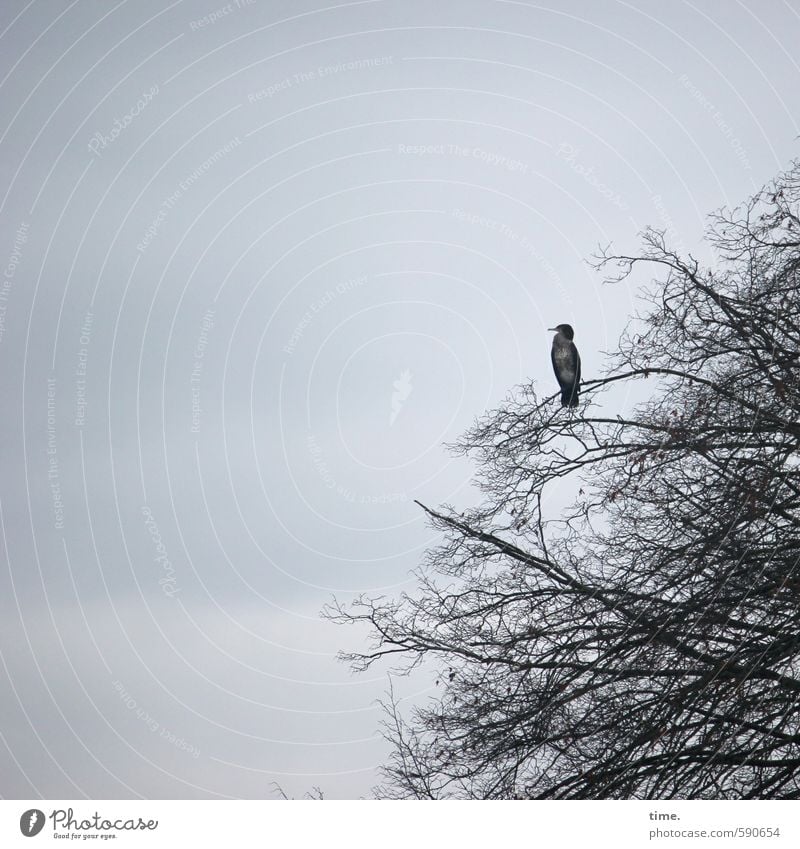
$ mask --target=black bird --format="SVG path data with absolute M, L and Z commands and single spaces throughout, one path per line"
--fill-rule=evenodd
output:
M 581 366 L 579 354 L 573 341 L 574 331 L 570 324 L 560 324 L 554 328 L 548 329 L 556 331 L 551 350 L 551 359 L 556 377 L 561 389 L 561 407 L 576 407 L 578 403 L 579 387 L 581 376 Z

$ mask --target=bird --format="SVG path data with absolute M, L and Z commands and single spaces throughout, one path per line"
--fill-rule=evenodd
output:
M 579 387 L 581 376 L 581 363 L 578 351 L 573 341 L 574 331 L 570 324 L 560 324 L 550 330 L 556 333 L 553 339 L 551 354 L 551 359 L 556 378 L 561 388 L 561 407 L 576 407 L 578 403 Z

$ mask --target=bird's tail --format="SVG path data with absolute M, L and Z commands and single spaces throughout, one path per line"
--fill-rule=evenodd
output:
M 577 407 L 579 400 L 578 396 L 580 391 L 578 386 L 576 386 L 561 392 L 561 407 Z

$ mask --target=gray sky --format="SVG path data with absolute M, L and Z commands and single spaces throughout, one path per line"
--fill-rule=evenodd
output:
M 326 6 L 316 1 L 58 3 L 6 1 L 0 8 L 0 217 L 0 379 L 6 406 L 0 485 L 3 540 L 0 580 L 0 795 L 7 797 L 271 797 L 276 780 L 293 796 L 319 784 L 329 798 L 368 795 L 387 749 L 378 734 L 385 668 L 356 677 L 334 658 L 337 649 L 359 645 L 364 635 L 319 620 L 323 603 L 362 591 L 395 595 L 414 586 L 409 575 L 433 538 L 414 502 L 469 504 L 471 467 L 442 448 L 516 384 L 533 379 L 544 395 L 554 392 L 546 327 L 574 323 L 585 379 L 593 376 L 635 307 L 635 284 L 607 287 L 584 261 L 602 243 L 632 251 L 645 224 L 668 228 L 673 244 L 701 257 L 706 212 L 743 199 L 797 154 L 800 16 L 796 2 L 570 2 L 368 0 Z M 424 701 L 433 683 L 421 675 L 398 683 L 400 694 Z

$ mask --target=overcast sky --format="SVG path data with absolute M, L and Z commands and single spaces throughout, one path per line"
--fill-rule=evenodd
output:
M 534 381 L 542 395 L 554 392 L 547 327 L 572 322 L 587 379 L 595 374 L 635 308 L 635 283 L 609 288 L 585 262 L 599 244 L 632 251 L 645 224 L 666 228 L 673 245 L 701 257 L 706 213 L 739 202 L 798 154 L 798 3 L 451 0 L 365 0 L 327 5 L 314 0 L 24 2 L 5 0 L 0 7 L 0 235 L 0 380 L 5 407 L 0 476 L 0 650 L 0 795 L 7 797 L 274 797 L 276 781 L 292 796 L 318 785 L 329 798 L 368 796 L 386 752 L 376 701 L 388 687 L 385 667 L 356 677 L 334 655 L 365 635 L 319 620 L 329 598 L 413 591 L 411 572 L 434 537 L 414 502 L 468 504 L 472 469 L 443 448 L 519 383 Z M 397 684 L 412 701 L 434 692 L 427 676 Z

